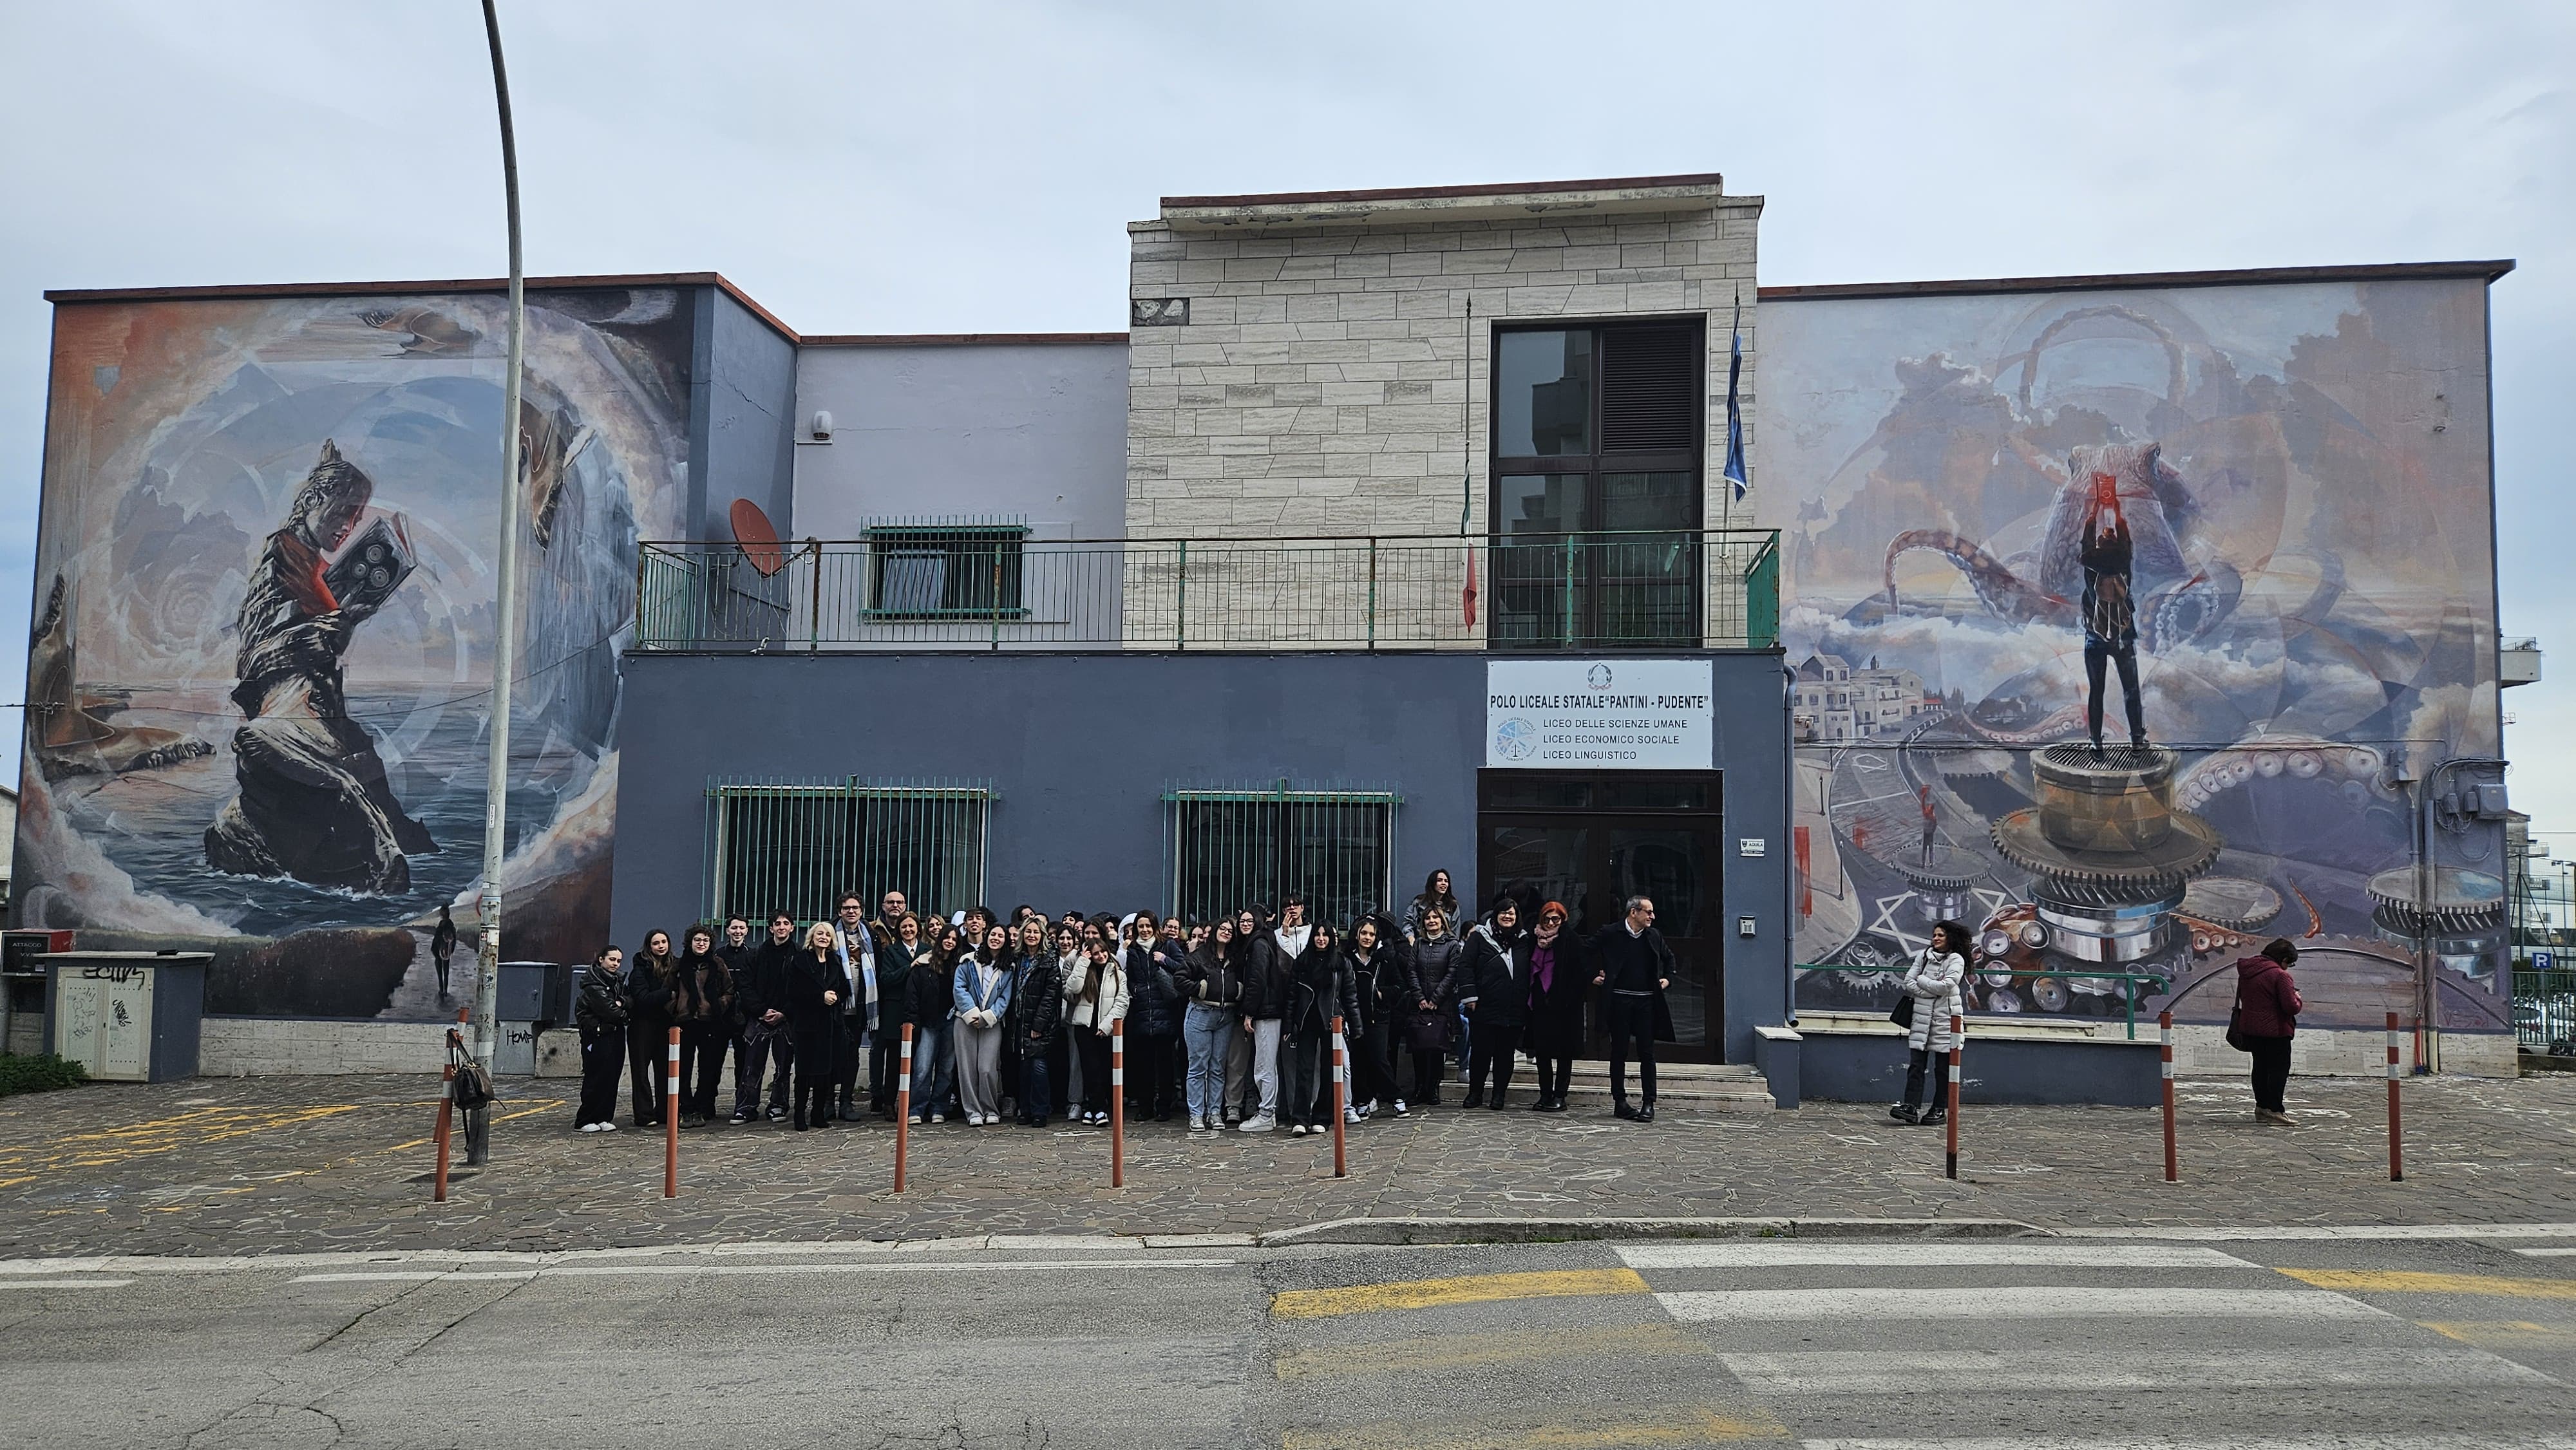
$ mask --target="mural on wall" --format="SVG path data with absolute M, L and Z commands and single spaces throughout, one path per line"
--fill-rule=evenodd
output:
M 2371 1027 L 2419 1005 L 2418 930 L 2432 942 L 2432 1006 L 2446 1028 L 2504 1029 L 2502 823 L 2468 785 L 2498 777 L 2439 763 L 2498 753 L 2483 281 L 2424 281 L 1802 300 L 1766 309 L 1764 464 L 1788 562 L 1783 634 L 1795 675 L 1797 940 L 1802 1006 L 1890 1006 L 1898 964 L 1946 917 L 1974 935 L 1972 1011 L 2113 1016 L 2171 1008 L 2184 1020 L 2224 1021 L 2232 1002 L 2233 963 L 2278 934 L 2298 943 L 2308 1027 Z M 2421 820 L 2407 784 L 2431 773 L 2438 785 Z M 2418 877 L 2418 832 L 2434 840 L 2433 868 Z
M 15 883 L 19 925 L 79 928 L 83 948 L 210 948 L 209 1011 L 351 1017 L 439 1018 L 469 990 L 480 866 L 500 504 L 497 478 L 506 320 L 499 295 L 79 302 L 58 309 Z M 631 624 L 637 539 L 679 533 L 686 480 L 690 311 L 673 288 L 530 293 L 522 427 L 525 524 L 503 949 L 508 958 L 583 961 L 606 936 L 622 644 Z M 452 961 L 432 952 L 441 907 L 464 928 Z

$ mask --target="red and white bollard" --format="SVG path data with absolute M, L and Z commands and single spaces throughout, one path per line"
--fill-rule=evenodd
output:
M 666 1143 L 665 1177 L 663 1195 L 666 1199 L 676 1197 L 678 1132 L 681 1100 L 681 1028 L 675 1025 L 668 1032 L 664 1102 L 664 1123 Z
M 2159 1014 L 2161 1087 L 2164 1145 L 2164 1182 L 2178 1182 L 2173 1021 L 2172 1012 L 2164 1011 Z
M 2389 1177 L 2391 1181 L 2403 1181 L 2400 1113 L 2401 1041 L 2398 1014 L 2392 1011 L 2385 1014 L 2386 1034 L 2386 1061 L 2388 1104 Z
M 1109 1080 L 1111 1141 L 1111 1187 L 1123 1187 L 1124 1068 L 1123 1017 L 1112 1021 Z
M 1344 1032 L 1344 1019 L 1337 1015 L 1332 1019 L 1333 1091 L 1331 1126 L 1333 1141 L 1334 1177 L 1346 1177 L 1345 1124 L 1349 1099 L 1347 1053 Z
M 456 1069 L 452 1050 L 442 1072 L 441 1100 L 435 1132 L 436 1152 L 433 1201 L 443 1203 L 447 1198 L 454 1089 Z M 455 1036 L 452 1031 L 450 1036 L 451 1044 Z
M 897 1087 L 896 1139 L 894 1163 L 893 1192 L 904 1192 L 909 1126 L 911 1119 L 911 1090 L 915 1025 L 906 1022 L 901 1027 L 899 1080 Z
M 1946 1176 L 1954 1181 L 1957 1177 L 1958 1157 L 1961 1049 L 1963 1030 L 1963 1020 L 1960 1014 L 1951 1014 L 1950 1026 L 1949 1072 L 1947 1086 L 1946 1145 Z

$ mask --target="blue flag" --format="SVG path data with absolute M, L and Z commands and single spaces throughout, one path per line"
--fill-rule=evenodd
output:
M 1726 402 L 1727 436 L 1723 478 L 1732 484 L 1734 501 L 1741 502 L 1745 497 L 1749 482 L 1747 472 L 1739 397 L 1739 387 L 1742 362 L 1741 308 L 1740 295 L 1736 300 Z

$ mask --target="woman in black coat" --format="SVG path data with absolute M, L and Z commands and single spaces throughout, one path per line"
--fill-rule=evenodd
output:
M 1420 935 L 1411 948 L 1412 1002 L 1407 1005 L 1406 1029 L 1414 1070 L 1415 1104 L 1438 1106 L 1444 1056 L 1452 1033 L 1452 1008 L 1461 984 L 1457 979 L 1464 952 L 1458 937 L 1450 934 L 1447 915 L 1435 906 L 1422 913 Z
M 832 1059 L 836 1025 L 834 1018 L 846 980 L 840 965 L 830 923 L 816 923 L 807 934 L 807 949 L 795 955 L 787 972 L 782 1006 L 794 1045 L 793 1125 L 799 1131 L 829 1123 L 838 1076 Z
M 1302 951 L 1281 960 L 1288 993 L 1280 1052 L 1283 1089 L 1278 1114 L 1295 1136 L 1329 1131 L 1333 1107 L 1329 1090 L 1333 1017 L 1341 1017 L 1347 1026 L 1358 1014 L 1348 962 L 1339 949 L 1339 940 L 1330 925 L 1316 925 Z
M 580 1036 L 583 1068 L 581 1095 L 575 1127 L 584 1133 L 613 1132 L 618 1080 L 626 1059 L 626 1038 L 630 1007 L 621 949 L 612 946 L 603 950 L 583 978 L 574 1009 Z
M 1395 1116 L 1407 1116 L 1408 1109 L 1392 1068 L 1391 1026 L 1410 1008 L 1411 977 L 1398 949 L 1386 944 L 1392 935 L 1377 918 L 1363 915 L 1352 928 L 1351 945 L 1346 952 L 1359 1021 L 1345 1032 L 1352 1060 L 1357 1117 L 1369 1118 L 1382 1102 L 1389 1104 Z
M 1533 1111 L 1566 1112 L 1572 1064 L 1584 1041 L 1584 1012 L 1593 969 L 1576 934 L 1567 928 L 1567 908 L 1550 900 L 1540 906 L 1537 926 L 1528 942 L 1531 964 L 1527 1043 L 1537 1063 L 1538 1098 Z

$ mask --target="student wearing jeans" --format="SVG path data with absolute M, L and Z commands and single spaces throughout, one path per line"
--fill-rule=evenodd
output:
M 1213 1131 L 1222 1127 L 1227 1107 L 1226 1070 L 1240 1012 L 1243 984 L 1233 922 L 1219 921 L 1207 939 L 1190 952 L 1183 965 L 1180 981 L 1188 1003 L 1183 1015 L 1183 1034 L 1187 1057 L 1185 1100 L 1192 1132 Z

